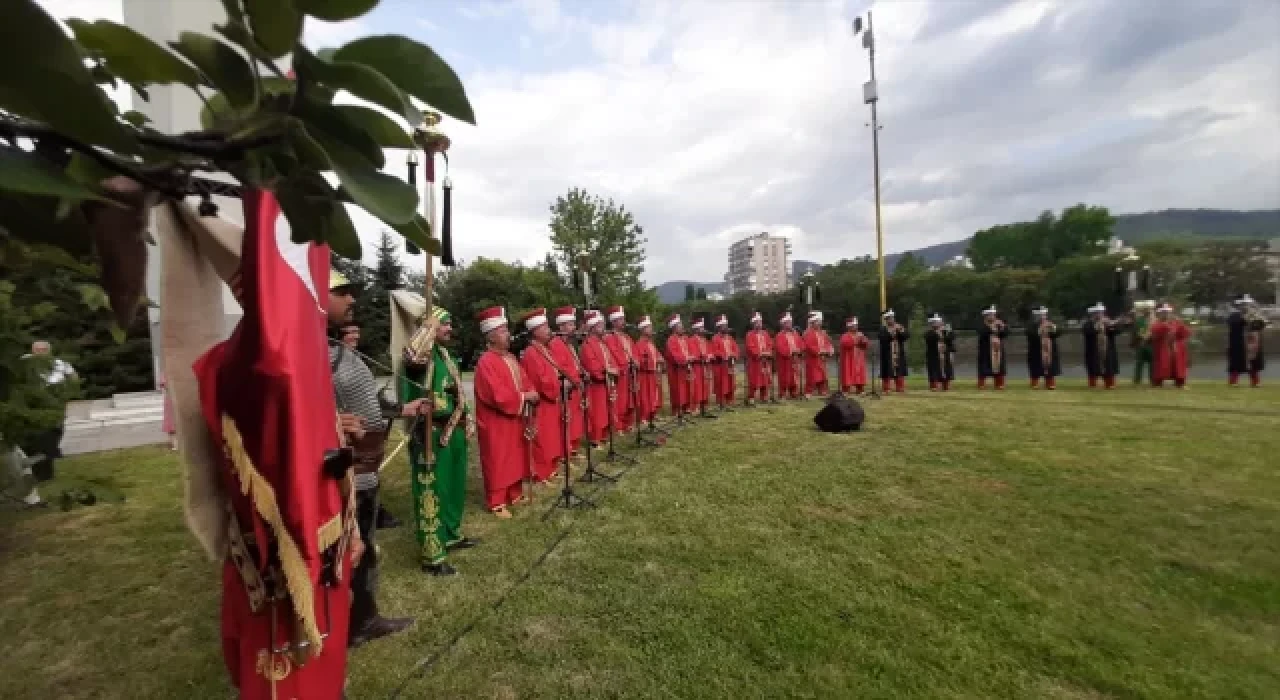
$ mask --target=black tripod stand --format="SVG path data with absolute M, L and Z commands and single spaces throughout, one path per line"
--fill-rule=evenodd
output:
M 593 483 L 597 481 L 616 482 L 618 477 L 601 471 L 596 468 L 589 434 L 589 430 L 584 430 L 582 445 L 586 455 L 587 467 L 579 481 L 587 483 Z M 582 397 L 581 402 L 584 419 L 588 428 L 590 421 L 590 403 L 587 396 L 587 388 L 590 380 L 589 376 L 583 375 L 581 386 Z M 612 425 L 610 431 L 610 438 L 612 438 Z
M 638 383 L 639 372 L 634 362 L 630 362 L 628 366 L 629 392 L 631 399 L 631 410 L 636 438 L 635 443 L 637 447 L 656 447 L 660 445 L 656 439 L 644 436 L 641 427 L 642 418 L 639 399 L 640 393 Z M 656 427 L 651 421 L 650 426 L 650 432 L 658 432 Z
M 615 399 L 616 385 L 606 372 L 607 402 L 608 414 L 607 418 L 608 426 L 608 450 L 604 458 L 604 462 L 620 462 L 633 466 L 639 464 L 636 459 L 618 452 L 615 446 Z
M 558 372 L 560 379 L 560 391 L 561 435 L 564 476 L 562 490 L 550 510 L 544 515 L 544 519 L 558 508 L 569 509 L 580 507 L 595 507 L 594 503 L 588 499 L 579 495 L 573 490 L 570 460 L 570 414 L 571 382 L 567 376 Z

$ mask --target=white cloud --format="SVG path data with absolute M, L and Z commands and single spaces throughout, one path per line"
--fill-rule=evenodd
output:
M 723 250 L 736 236 L 763 229 L 792 234 L 796 257 L 826 262 L 875 251 L 869 113 L 861 98 L 868 56 L 850 32 L 850 20 L 867 2 L 621 0 L 614 5 L 528 0 L 458 3 L 455 16 L 431 14 L 441 33 L 411 19 L 404 20 L 428 42 L 442 33 L 483 38 L 460 48 L 482 64 L 507 66 L 463 73 L 480 125 L 445 124 L 451 135 L 457 254 L 533 261 L 550 247 L 545 235 L 549 203 L 573 185 L 619 200 L 634 212 L 649 239 L 649 282 L 681 278 L 717 280 L 725 267 Z M 1173 207 L 1280 207 L 1280 85 L 1275 78 L 1280 59 L 1280 5 L 1270 0 L 1156 3 L 1101 0 L 922 0 L 875 5 L 885 231 L 890 252 L 964 237 L 983 227 L 1084 201 L 1124 212 Z M 367 26 L 308 24 L 308 41 L 330 45 L 368 31 Z M 47 5 L 100 6 L 93 0 L 48 0 Z M 361 219 L 361 232 L 370 242 L 380 226 Z M 555 60 L 535 66 L 528 59 L 546 54 Z M 393 172 L 401 168 L 402 154 L 388 158 Z M 580 14 L 614 10 L 606 20 Z

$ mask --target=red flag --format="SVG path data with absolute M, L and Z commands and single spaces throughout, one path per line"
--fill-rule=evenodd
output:
M 202 409 L 214 440 L 225 449 L 224 486 L 257 571 L 278 570 L 290 605 L 254 604 L 254 587 L 231 556 L 224 572 L 223 635 L 228 667 L 243 697 L 256 697 L 274 684 L 307 684 L 312 690 L 305 697 L 338 697 L 344 673 L 347 617 L 348 571 L 341 570 L 342 585 L 330 588 L 320 584 L 325 550 L 336 546 L 349 525 L 345 520 L 342 483 L 324 474 L 325 451 L 340 446 L 335 399 L 325 336 L 329 269 L 328 247 L 291 242 L 289 226 L 273 193 L 253 190 L 243 193 L 245 233 L 239 277 L 243 317 L 231 337 L 200 358 L 194 368 L 199 381 Z M 312 646 L 290 663 L 274 652 L 282 647 L 305 642 Z M 323 648 L 320 658 L 307 658 Z

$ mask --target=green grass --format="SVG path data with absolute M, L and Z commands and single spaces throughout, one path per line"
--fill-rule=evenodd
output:
M 417 616 L 412 631 L 353 653 L 351 698 L 384 698 L 403 684 L 403 697 L 530 698 L 835 698 L 1272 698 L 1280 686 L 1280 392 L 1198 385 L 1188 392 L 1122 389 L 1102 394 L 1070 383 L 1052 394 L 1015 387 L 999 395 L 963 388 L 946 396 L 915 392 L 867 403 L 869 422 L 862 433 L 837 437 L 812 430 L 813 403 L 745 411 L 683 431 L 598 498 L 597 511 L 539 519 L 554 491 L 539 491 L 538 506 L 501 523 L 481 513 L 476 489 L 467 528 L 485 542 L 452 558 L 464 575 L 443 581 L 418 573 L 410 529 L 379 532 L 385 556 L 380 600 L 386 614 Z M 216 578 L 181 523 L 179 466 L 164 449 L 141 449 L 64 460 L 60 479 L 94 478 L 124 495 L 125 501 L 47 514 L 0 512 L 0 659 L 0 698 L 223 698 L 228 693 L 217 645 Z M 392 472 L 384 499 L 398 515 L 410 515 L 404 465 Z M 434 665 L 415 673 L 414 664 L 447 648 Z M 524 575 L 567 528 L 543 563 Z M 449 641 L 475 623 L 454 647 Z

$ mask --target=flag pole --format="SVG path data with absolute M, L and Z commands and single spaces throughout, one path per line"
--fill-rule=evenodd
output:
M 879 281 L 880 311 L 884 312 L 888 308 L 881 203 L 881 192 L 878 133 L 880 129 L 877 110 L 878 92 L 875 70 L 875 40 L 872 23 L 872 11 L 867 11 L 865 33 L 860 16 L 853 21 L 853 33 L 857 35 L 861 34 L 863 45 L 869 52 L 870 80 L 864 84 L 864 103 L 870 104 L 873 142 L 873 175 L 877 254 Z
M 440 113 L 425 112 L 422 124 L 414 129 L 414 144 L 423 151 L 424 161 L 423 196 L 420 203 L 426 208 L 426 217 L 429 227 L 428 236 L 433 239 L 438 237 L 437 211 L 435 199 L 435 169 L 437 153 L 445 153 L 451 144 L 449 139 L 438 126 L 441 120 Z M 432 376 L 433 359 L 429 357 L 426 378 L 425 397 L 428 403 L 424 442 L 425 460 L 429 467 L 434 464 L 434 450 L 431 417 L 434 411 L 435 399 L 432 389 L 434 382 Z M 424 250 L 425 272 L 423 295 L 424 304 L 423 324 L 434 324 L 433 301 L 433 254 L 431 250 Z

